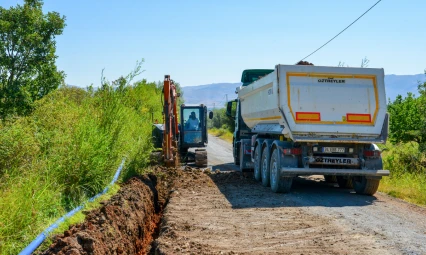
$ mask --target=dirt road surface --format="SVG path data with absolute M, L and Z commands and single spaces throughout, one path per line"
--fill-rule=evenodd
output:
M 181 185 L 172 191 L 170 199 L 163 216 L 159 237 L 155 242 L 156 254 L 382 254 L 426 254 L 426 209 L 415 206 L 379 193 L 374 196 L 360 196 L 350 190 L 340 189 L 331 184 L 326 184 L 321 177 L 300 178 L 294 183 L 292 192 L 288 194 L 277 194 L 253 180 L 251 174 L 243 174 L 234 170 L 231 144 L 209 135 L 209 165 L 214 171 L 210 174 L 201 174 L 182 181 Z

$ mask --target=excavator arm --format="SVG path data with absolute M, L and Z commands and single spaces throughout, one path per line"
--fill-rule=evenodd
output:
M 164 101 L 163 116 L 164 129 L 163 142 L 163 155 L 166 166 L 178 166 L 179 134 L 178 120 L 177 109 L 177 102 L 179 95 L 176 91 L 176 87 L 174 83 L 170 78 L 170 75 L 165 75 L 163 90 Z

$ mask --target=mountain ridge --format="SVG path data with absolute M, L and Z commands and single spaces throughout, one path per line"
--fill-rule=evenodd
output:
M 232 100 L 236 98 L 235 89 L 241 85 L 241 83 L 224 82 L 222 83 L 216 83 L 182 87 L 183 95 L 186 104 L 205 104 L 209 109 L 216 108 L 221 108 L 225 106 L 227 100 Z M 418 84 L 426 81 L 426 74 L 405 75 L 387 74 L 385 78 L 386 99 L 393 101 L 399 95 L 406 96 L 408 92 L 418 95 L 417 88 Z

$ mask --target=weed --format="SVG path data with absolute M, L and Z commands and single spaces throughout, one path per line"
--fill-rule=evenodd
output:
M 426 157 L 425 153 L 419 151 L 419 145 L 413 141 L 408 143 L 402 143 L 394 145 L 389 143 L 385 145 L 380 146 L 383 151 L 382 155 L 384 164 L 384 168 L 390 170 L 391 174 L 389 177 L 384 177 L 380 184 L 379 190 L 388 194 L 394 197 L 400 198 L 420 205 L 426 205 Z

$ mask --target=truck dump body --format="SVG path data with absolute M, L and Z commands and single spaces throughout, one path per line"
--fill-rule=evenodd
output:
M 299 142 L 373 143 L 385 143 L 387 135 L 387 127 L 388 123 L 386 111 L 386 100 L 384 82 L 384 69 L 364 68 L 330 67 L 311 66 L 277 65 L 275 71 L 244 87 L 237 93 L 241 103 L 241 116 L 252 132 L 282 134 L 295 142 Z

